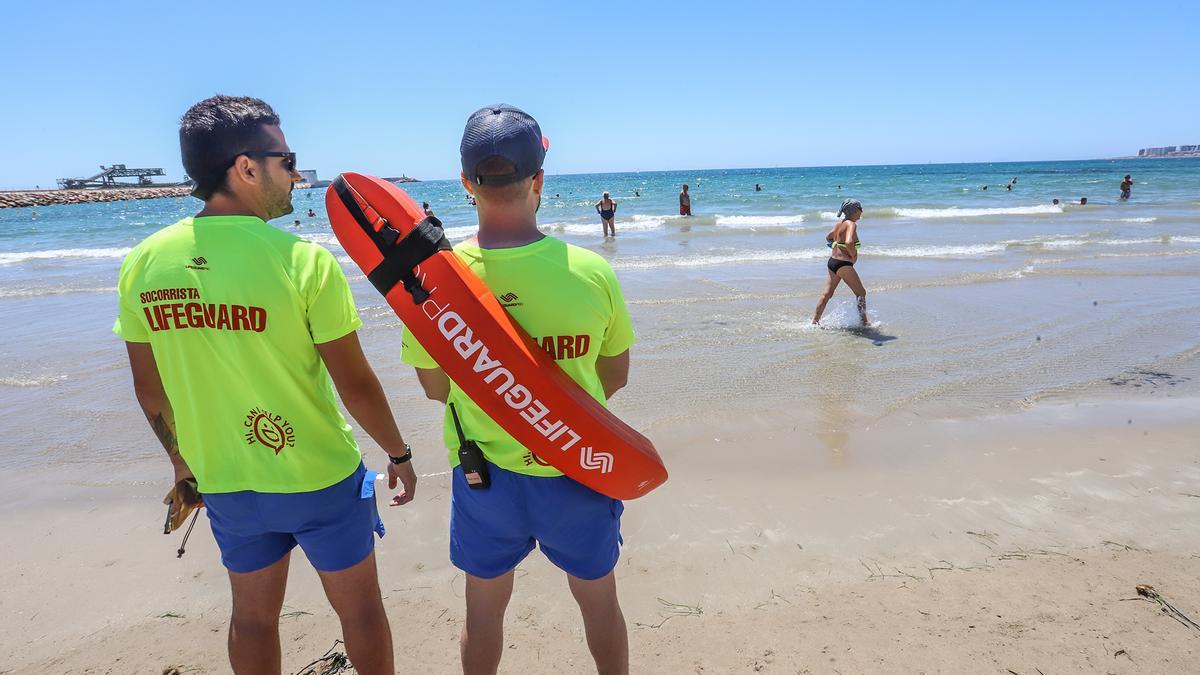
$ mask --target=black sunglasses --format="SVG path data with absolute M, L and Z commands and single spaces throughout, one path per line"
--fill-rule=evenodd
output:
M 292 172 L 296 170 L 297 162 L 297 157 L 295 152 L 270 151 L 248 151 L 238 154 L 254 158 L 271 157 L 279 157 L 284 158 L 283 166 L 287 171 Z

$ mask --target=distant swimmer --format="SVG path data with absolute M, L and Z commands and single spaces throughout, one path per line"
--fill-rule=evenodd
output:
M 1086 197 L 1081 197 L 1080 201 L 1080 205 L 1087 205 L 1088 203 L 1088 198 Z
M 640 191 L 636 190 L 635 191 L 635 197 L 640 197 Z
M 989 185 L 983 185 L 980 189 L 984 191 L 988 190 Z
M 316 216 L 316 214 L 314 210 L 310 208 L 307 212 L 307 216 L 311 218 Z
M 756 183 L 755 187 L 755 191 L 757 192 L 761 192 L 762 190 L 762 188 L 760 184 Z
M 841 184 L 836 187 L 838 188 L 836 189 L 840 191 L 842 188 Z
M 1052 204 L 1054 205 L 1058 205 L 1060 204 L 1060 200 L 1056 198 L 1052 200 Z
M 1120 200 L 1128 200 L 1131 195 L 1131 190 L 1133 183 L 1131 175 L 1125 175 L 1124 179 L 1120 185 Z
M 426 217 L 433 217 L 434 213 L 430 207 L 430 203 L 426 201 L 427 202 L 423 202 L 422 208 Z
M 609 192 L 604 192 L 601 200 L 594 205 L 601 218 L 605 237 L 611 236 L 615 238 L 615 215 L 617 208 L 617 202 L 611 199 Z
M 297 220 L 294 220 L 293 227 L 298 230 L 301 226 L 301 222 L 299 219 L 295 219 Z
M 857 297 L 857 306 L 863 326 L 869 326 L 866 305 L 866 290 L 853 266 L 857 260 L 860 244 L 857 231 L 857 223 L 863 212 L 862 204 L 857 199 L 846 199 L 842 204 L 837 216 L 841 220 L 827 235 L 827 243 L 832 250 L 831 255 L 827 262 L 828 276 L 827 284 L 820 298 L 812 322 L 814 326 L 818 324 L 827 304 L 832 297 L 839 283 L 844 280 Z
M 683 184 L 681 193 L 679 195 L 679 214 L 682 216 L 692 216 L 690 197 L 688 184 Z

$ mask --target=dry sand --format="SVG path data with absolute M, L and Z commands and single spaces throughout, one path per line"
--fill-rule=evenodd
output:
M 950 418 L 909 411 L 863 428 L 814 428 L 806 415 L 729 419 L 700 410 L 691 424 L 649 429 L 674 472 L 668 485 L 627 507 L 618 584 L 630 629 L 633 670 L 651 673 L 1013 672 L 1190 673 L 1200 671 L 1200 630 L 1174 619 L 1135 592 L 1136 584 L 1151 584 L 1175 607 L 1200 622 L 1200 404 L 1194 399 L 1068 401 L 994 417 Z M 0 528 L 5 544 L 0 673 L 195 673 L 228 672 L 224 649 L 229 589 L 203 517 L 182 560 L 173 555 L 180 537 L 160 534 L 164 483 L 115 488 L 98 475 L 45 476 L 47 482 L 0 502 Z M 383 514 L 389 531 L 378 547 L 382 584 L 394 629 L 399 672 L 448 673 L 457 671 L 457 638 L 462 619 L 462 577 L 447 561 L 448 484 L 441 458 L 424 457 L 418 502 Z M 561 575 L 536 551 L 522 566 L 508 618 L 503 672 L 588 672 L 591 668 L 578 616 Z M 329 650 L 339 632 L 310 566 L 297 555 L 281 626 L 286 671 L 293 672 Z

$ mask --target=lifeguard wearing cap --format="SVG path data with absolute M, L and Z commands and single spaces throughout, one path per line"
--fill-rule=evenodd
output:
M 542 167 L 549 144 L 535 119 L 527 113 L 512 105 L 501 103 L 483 107 L 468 117 L 460 147 L 462 171 L 468 181 L 477 185 L 497 186 L 510 184 L 534 176 Z M 513 167 L 510 173 L 481 175 L 480 170 L 484 163 L 493 158 L 502 159 Z

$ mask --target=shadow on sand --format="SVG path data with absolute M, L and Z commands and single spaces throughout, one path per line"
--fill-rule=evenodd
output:
M 871 341 L 874 346 L 881 346 L 886 342 L 897 340 L 898 336 L 884 334 L 876 328 L 868 326 L 854 326 L 841 329 L 845 333 Z

